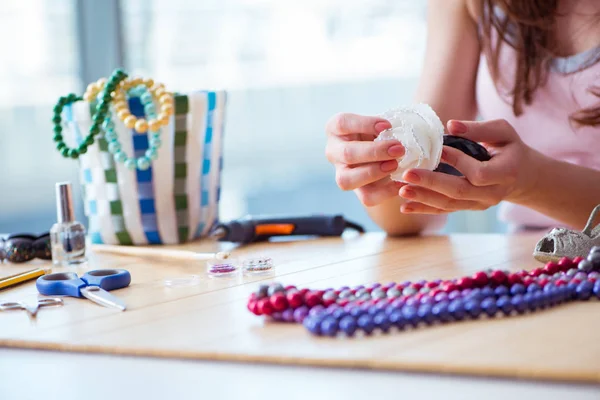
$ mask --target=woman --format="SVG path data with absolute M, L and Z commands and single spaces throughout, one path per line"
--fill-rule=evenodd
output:
M 415 101 L 430 104 L 447 127 L 447 133 L 461 136 L 482 143 L 493 156 L 491 161 L 479 162 L 455 149 L 444 147 L 442 161 L 457 168 L 465 177 L 459 177 L 423 170 L 409 170 L 402 175 L 406 183 L 391 182 L 389 174 L 397 168 L 396 159 L 402 156 L 404 149 L 397 141 L 372 141 L 381 131 L 390 127 L 389 122 L 378 117 L 341 114 L 334 116 L 327 124 L 327 158 L 336 166 L 336 181 L 342 190 L 354 190 L 373 220 L 390 235 L 412 234 L 444 226 L 446 214 L 460 210 L 483 210 L 502 202 L 499 217 L 514 229 L 547 228 L 560 225 L 579 229 L 583 228 L 591 211 L 600 201 L 600 2 L 596 0 L 549 1 L 495 0 L 430 0 L 428 6 L 428 34 L 425 61 Z

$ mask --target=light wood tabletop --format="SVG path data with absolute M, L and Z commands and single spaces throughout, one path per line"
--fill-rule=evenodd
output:
M 64 306 L 40 309 L 36 320 L 30 320 L 24 312 L 0 312 L 0 374 L 2 380 L 32 371 L 43 370 L 43 363 L 56 362 L 56 368 L 77 369 L 77 365 L 95 365 L 95 372 L 128 371 L 131 375 L 165 373 L 162 366 L 169 365 L 175 375 L 191 368 L 206 377 L 214 375 L 216 370 L 259 384 L 259 377 L 278 376 L 302 386 L 303 378 L 319 375 L 338 379 L 351 378 L 348 388 L 376 377 L 381 383 L 390 378 L 390 388 L 403 379 L 430 385 L 432 380 L 444 386 L 477 379 L 504 379 L 507 388 L 529 390 L 555 387 L 554 396 L 563 389 L 572 394 L 569 398 L 595 398 L 600 380 L 600 303 L 596 301 L 568 304 L 524 316 L 463 322 L 410 331 L 353 338 L 313 338 L 302 325 L 268 322 L 246 310 L 247 298 L 261 282 L 273 281 L 316 289 L 382 282 L 459 277 L 489 268 L 515 270 L 536 268 L 541 265 L 530 256 L 539 235 L 466 234 L 404 238 L 387 238 L 382 233 L 352 234 L 339 238 L 316 239 L 258 244 L 237 248 L 206 241 L 168 248 L 202 251 L 230 250 L 235 258 L 270 256 L 277 266 L 272 275 L 212 278 L 206 275 L 206 262 L 168 261 L 159 259 L 95 253 L 90 255 L 89 265 L 72 270 L 80 274 L 92 268 L 125 268 L 131 272 L 132 280 L 130 287 L 111 292 L 127 303 L 127 310 L 122 312 L 99 306 L 85 299 L 64 298 Z M 34 301 L 39 298 L 34 281 L 0 292 L 0 301 Z M 0 385 L 0 398 L 14 398 L 25 387 L 16 385 Z M 3 265 L 3 274 L 48 264 L 36 261 L 24 266 Z M 193 276 L 199 277 L 193 284 L 169 287 L 165 281 Z M 7 389 L 13 397 L 1 396 Z

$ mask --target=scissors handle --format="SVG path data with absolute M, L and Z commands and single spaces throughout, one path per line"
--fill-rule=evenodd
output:
M 62 272 L 60 273 L 55 273 L 44 275 L 37 279 L 36 284 L 39 293 L 50 296 L 57 295 L 64 295 L 82 298 L 83 296 L 80 290 L 88 284 L 81 279 L 73 272 Z
M 97 286 L 107 291 L 115 290 L 129 286 L 131 279 L 131 275 L 127 270 L 121 269 L 103 269 L 99 270 L 89 271 L 80 278 L 90 286 Z

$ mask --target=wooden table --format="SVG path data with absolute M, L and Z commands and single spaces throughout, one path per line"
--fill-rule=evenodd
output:
M 131 286 L 113 293 L 126 301 L 129 310 L 120 312 L 80 299 L 66 298 L 64 307 L 41 309 L 36 320 L 31 322 L 23 311 L 0 313 L 0 399 L 31 398 L 46 394 L 44 387 L 59 390 L 57 378 L 72 378 L 76 382 L 60 396 L 101 398 L 113 392 L 108 388 L 89 391 L 84 384 L 90 375 L 120 382 L 133 394 L 198 394 L 197 385 L 216 398 L 263 398 L 266 392 L 280 386 L 292 398 L 334 390 L 340 395 L 397 393 L 400 386 L 406 395 L 424 390 L 451 398 L 467 398 L 484 394 L 486 398 L 506 398 L 518 393 L 533 398 L 599 398 L 600 368 L 600 303 L 573 303 L 531 315 L 482 321 L 471 321 L 411 331 L 351 339 L 314 338 L 300 325 L 270 323 L 247 312 L 245 305 L 248 295 L 263 281 L 275 281 L 300 287 L 323 288 L 379 282 L 447 278 L 466 275 L 485 268 L 530 269 L 540 266 L 530 255 L 538 235 L 462 235 L 391 239 L 378 232 L 337 238 L 261 244 L 232 250 L 239 257 L 269 255 L 278 265 L 272 276 L 240 276 L 233 278 L 207 278 L 204 263 L 185 263 L 92 253 L 89 268 L 127 268 L 133 277 Z M 38 295 L 33 282 L 0 292 L 0 301 L 17 300 L 34 301 Z M 193 286 L 165 287 L 164 280 L 188 275 L 200 275 L 200 282 Z M 211 251 L 228 249 L 223 245 L 205 241 L 175 248 Z M 235 386 L 216 383 L 217 377 L 235 379 Z M 36 385 L 27 384 L 27 376 L 35 376 Z M 30 269 L 36 262 L 18 268 Z

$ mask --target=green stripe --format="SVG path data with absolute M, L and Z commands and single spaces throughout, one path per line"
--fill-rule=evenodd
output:
M 183 210 L 187 209 L 188 205 L 187 200 L 187 194 L 182 194 L 184 195 L 176 195 L 175 198 L 175 204 L 176 210 Z
M 187 193 L 187 189 L 185 186 L 185 180 L 187 176 L 187 161 L 185 158 L 188 132 L 187 119 L 186 115 L 189 111 L 189 101 L 187 95 L 174 94 L 174 105 L 177 124 L 177 130 L 174 135 L 174 147 L 181 150 L 175 151 L 174 168 L 174 180 L 177 182 L 183 182 L 183 184 L 178 184 L 179 190 L 174 195 L 175 207 L 180 217 L 178 219 L 178 237 L 180 243 L 187 241 L 189 234 L 189 217 Z M 188 218 L 180 218 L 185 215 Z
M 187 131 L 177 131 L 179 132 L 175 132 L 174 142 L 174 146 L 185 146 L 187 142 Z
M 175 166 L 175 179 L 177 179 L 186 178 L 187 174 L 187 164 L 185 163 L 176 163 Z
M 189 107 L 188 96 L 186 95 L 175 95 L 174 98 L 175 114 L 178 115 L 187 114 L 189 111 Z

